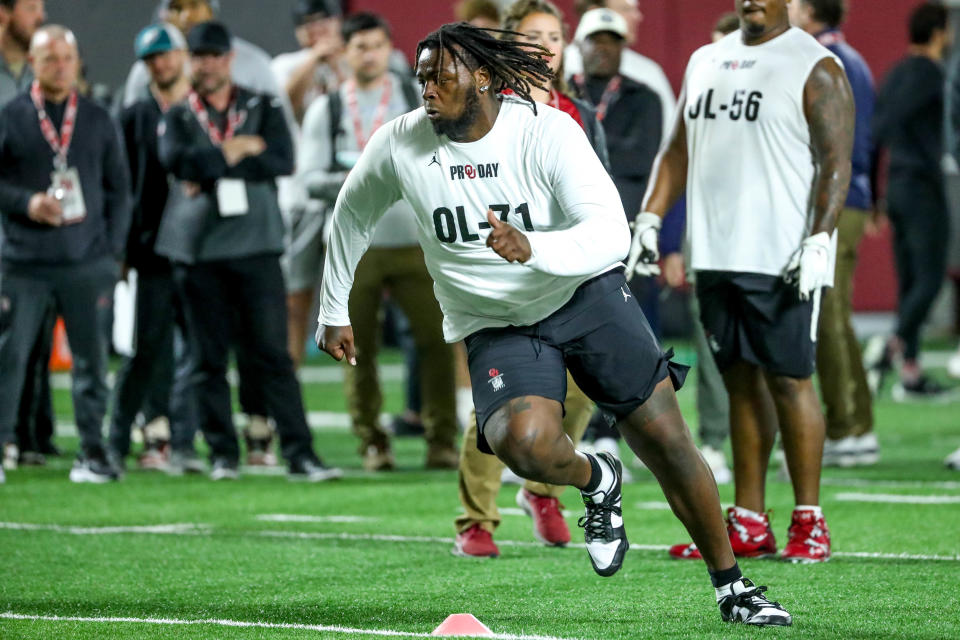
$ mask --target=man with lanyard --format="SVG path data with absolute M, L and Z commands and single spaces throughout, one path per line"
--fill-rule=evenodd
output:
M 687 68 L 680 116 L 669 142 L 658 157 L 642 212 L 637 218 L 627 271 L 657 263 L 657 240 L 662 218 L 686 188 L 688 200 L 687 230 L 703 325 L 729 394 L 736 504 L 727 510 L 728 534 L 735 553 L 741 557 L 764 557 L 776 554 L 777 546 L 765 504 L 766 470 L 779 426 L 794 493 L 795 505 L 782 558 L 795 564 L 830 560 L 830 534 L 819 504 L 824 422 L 813 381 L 820 289 L 833 283 L 834 230 L 850 184 L 855 115 L 851 89 L 838 59 L 811 36 L 789 25 L 786 0 L 744 1 L 737 4 L 742 29 L 693 53 Z M 703 551 L 694 544 L 673 547 L 671 555 L 698 558 Z
M 197 423 L 192 410 L 194 397 L 186 375 L 178 376 L 171 392 L 174 375 L 174 327 L 182 317 L 169 260 L 154 251 L 158 230 L 169 195 L 168 175 L 159 160 L 157 131 L 163 114 L 174 104 L 181 102 L 190 90 L 189 78 L 185 75 L 186 43 L 180 31 L 165 22 L 144 27 L 135 39 L 135 53 L 146 65 L 151 75 L 150 96 L 123 110 L 120 119 L 133 186 L 134 205 L 125 267 L 136 270 L 135 353 L 124 361 L 117 375 L 110 432 L 111 451 L 120 461 L 129 453 L 131 425 L 141 408 L 145 414 L 144 451 L 139 460 L 141 467 L 197 472 L 203 469 L 193 444 Z M 181 328 L 176 348 L 182 350 L 188 347 Z
M 230 345 L 244 343 L 270 415 L 275 418 L 291 480 L 321 481 L 340 476 L 340 470 L 325 467 L 313 451 L 311 434 L 306 422 L 299 386 L 286 347 L 286 312 L 283 279 L 278 259 L 282 249 L 283 223 L 278 209 L 275 178 L 293 172 L 293 148 L 279 99 L 234 85 L 231 80 L 232 48 L 229 31 L 221 23 L 209 22 L 194 26 L 189 35 L 193 88 L 185 102 L 172 106 L 162 118 L 159 148 L 160 161 L 176 179 L 157 237 L 156 252 L 174 261 L 174 277 L 184 302 L 190 337 L 194 341 L 199 423 L 210 446 L 213 480 L 237 478 L 240 452 L 232 419 L 230 390 L 226 377 Z
M 0 205 L 4 234 L 0 272 L 0 404 L 0 443 L 11 440 L 29 354 L 35 343 L 52 298 L 64 319 L 74 356 L 73 404 L 82 446 L 69 477 L 73 482 L 106 482 L 118 477 L 106 458 L 101 432 L 107 404 L 107 344 L 101 328 L 104 315 L 110 313 L 111 298 L 130 223 L 127 170 L 114 124 L 105 110 L 77 94 L 76 83 L 79 70 L 77 43 L 71 30 L 53 24 L 37 30 L 30 45 L 30 61 L 36 78 L 29 91 L 9 102 L 0 115 Z
M 716 484 L 690 438 L 673 393 L 686 373 L 657 344 L 618 267 L 628 248 L 628 227 L 615 188 L 580 127 L 566 113 L 536 106 L 528 89 L 551 78 L 542 47 L 498 38 L 484 30 L 460 23 L 442 26 L 417 46 L 417 75 L 426 107 L 393 120 L 375 132 L 339 194 L 326 259 L 317 342 L 333 358 L 358 363 L 348 303 L 354 272 L 382 215 L 398 200 L 407 200 L 415 213 L 419 240 L 444 314 L 444 333 L 448 343 L 466 338 L 477 419 L 479 449 L 495 454 L 523 478 L 580 488 L 587 514 L 581 519 L 590 560 L 597 574 L 610 577 L 621 568 L 628 546 L 621 509 L 621 463 L 610 454 L 588 455 L 577 451 L 561 427 L 567 367 L 586 394 L 617 418 L 627 440 L 657 477 L 672 507 L 693 537 L 706 546 L 704 555 L 723 620 L 761 625 L 790 625 L 792 616 L 741 575 L 722 526 Z M 507 87 L 517 95 L 500 94 Z
M 3 458 L 3 465 L 13 470 L 19 464 L 44 464 L 44 454 L 59 454 L 52 441 L 54 422 L 48 365 L 52 344 L 52 331 L 56 316 L 51 306 L 29 360 L 23 392 L 19 400 L 20 408 L 17 423 L 17 445 L 10 443 L 0 454 Z M 0 108 L 16 96 L 28 90 L 34 79 L 28 60 L 28 51 L 31 38 L 36 30 L 45 21 L 44 0 L 0 0 Z M 2 245 L 2 230 L 0 230 L 0 245 Z
M 879 445 L 873 427 L 872 398 L 862 360 L 860 344 L 854 332 L 851 320 L 852 311 L 853 277 L 857 262 L 857 250 L 873 207 L 871 183 L 871 164 L 872 150 L 870 125 L 874 109 L 875 95 L 873 79 L 869 68 L 859 53 L 847 43 L 840 28 L 847 8 L 845 0 L 795 0 L 789 5 L 791 24 L 811 34 L 825 47 L 840 59 L 852 89 L 856 110 L 851 182 L 844 210 L 837 223 L 838 242 L 835 285 L 823 291 L 817 347 L 817 364 L 821 393 L 826 409 L 826 439 L 824 445 L 824 466 L 849 466 L 874 464 L 879 459 Z
M 459 458 L 455 443 L 457 429 L 455 408 L 453 353 L 442 337 L 442 314 L 433 294 L 433 285 L 417 241 L 415 217 L 408 204 L 400 201 L 388 211 L 373 233 L 370 250 L 359 265 L 350 298 L 350 312 L 355 321 L 358 350 L 362 355 L 359 366 L 347 370 L 346 385 L 354 432 L 360 439 L 360 451 L 367 471 L 393 469 L 394 461 L 387 432 L 380 425 L 382 398 L 375 362 L 381 330 L 378 316 L 385 290 L 408 317 L 417 350 L 423 403 L 422 414 L 428 448 L 425 465 L 429 468 L 456 468 Z M 352 74 L 338 91 L 321 97 L 310 106 L 304 122 L 304 136 L 298 160 L 300 176 L 311 195 L 333 203 L 350 169 L 374 132 L 384 123 L 419 106 L 419 97 L 412 81 L 387 70 L 392 44 L 389 25 L 377 14 L 361 13 L 348 17 L 343 24 L 344 55 Z

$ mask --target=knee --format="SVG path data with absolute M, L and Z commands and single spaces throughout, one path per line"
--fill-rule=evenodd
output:
M 809 378 L 799 379 L 786 376 L 769 376 L 767 382 L 768 387 L 773 397 L 778 400 L 791 400 L 798 397 L 806 392 L 811 383 Z

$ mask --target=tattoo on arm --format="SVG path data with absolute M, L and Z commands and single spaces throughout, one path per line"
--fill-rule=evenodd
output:
M 833 58 L 825 58 L 816 65 L 806 83 L 804 90 L 804 110 L 810 131 L 811 145 L 817 170 L 813 183 L 810 205 L 813 209 L 813 219 L 812 234 L 823 232 L 832 233 L 845 202 L 852 172 L 851 160 L 855 123 L 855 108 L 851 88 L 843 70 Z

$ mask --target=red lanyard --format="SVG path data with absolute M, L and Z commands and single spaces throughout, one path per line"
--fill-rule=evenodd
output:
M 55 167 L 59 169 L 65 169 L 67 165 L 67 156 L 74 132 L 78 107 L 78 92 L 74 89 L 70 94 L 64 115 L 59 136 L 45 109 L 43 96 L 38 82 L 34 81 L 31 87 L 30 94 L 38 115 L 41 132 L 55 154 L 54 163 Z
M 392 83 L 388 74 L 384 79 L 381 99 L 377 109 L 368 135 L 364 136 L 356 92 L 356 81 L 352 80 L 346 85 L 347 105 L 353 122 L 354 132 L 358 150 L 362 151 L 373 134 L 384 122 L 392 93 Z
M 191 90 L 188 96 L 188 103 L 198 121 L 207 132 L 210 139 L 214 145 L 219 146 L 225 141 L 232 139 L 237 128 L 242 125 L 246 117 L 246 112 L 238 112 L 236 106 L 236 94 L 232 94 L 227 116 L 226 130 L 222 132 L 211 120 L 199 96 L 195 91 Z
M 602 95 L 600 102 L 596 105 L 597 115 L 597 119 L 602 122 L 605 117 L 608 108 L 611 101 L 618 94 L 622 79 L 620 75 L 615 75 L 608 83 Z

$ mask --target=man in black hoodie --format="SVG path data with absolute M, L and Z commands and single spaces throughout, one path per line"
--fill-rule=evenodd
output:
M 81 439 L 81 450 L 69 477 L 75 482 L 105 482 L 118 477 L 106 459 L 101 432 L 107 401 L 107 340 L 99 329 L 101 316 L 110 312 L 112 293 L 130 222 L 129 181 L 117 132 L 107 111 L 77 94 L 76 83 L 79 67 L 76 41 L 72 32 L 55 24 L 37 30 L 30 45 L 30 60 L 36 79 L 29 92 L 16 97 L 0 113 L 0 206 L 4 235 L 0 268 L 0 371 L 0 442 L 11 441 L 29 353 L 41 328 L 48 303 L 52 298 L 64 319 L 74 356 L 73 397 L 76 420 Z

